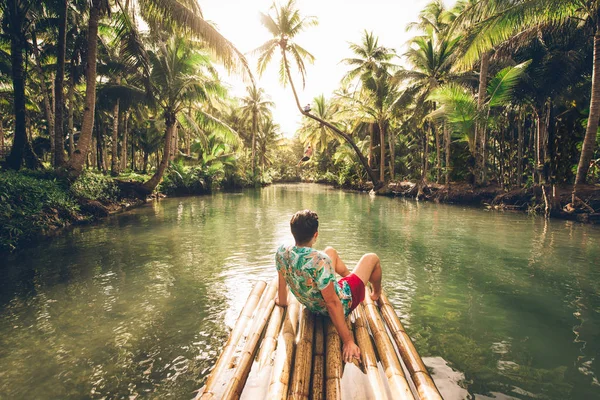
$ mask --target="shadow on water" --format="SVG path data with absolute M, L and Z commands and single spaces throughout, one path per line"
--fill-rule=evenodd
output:
M 321 226 L 318 247 L 335 246 L 349 265 L 356 263 L 364 252 L 376 251 L 382 258 L 386 290 L 446 398 L 584 399 L 600 397 L 597 357 L 600 353 L 600 228 L 515 215 L 347 193 L 319 185 L 279 185 L 258 190 L 193 198 L 169 199 L 117 216 L 95 226 L 81 227 L 4 261 L 0 286 L 0 398 L 72 399 L 83 398 L 189 398 L 201 386 L 256 280 L 274 277 L 273 251 L 281 242 L 290 241 L 289 218 L 298 209 L 311 208 L 319 212 Z

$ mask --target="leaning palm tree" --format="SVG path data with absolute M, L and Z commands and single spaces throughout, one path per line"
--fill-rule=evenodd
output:
M 303 17 L 296 7 L 295 0 L 290 0 L 284 5 L 272 4 L 269 14 L 261 13 L 261 22 L 274 37 L 253 51 L 259 55 L 257 71 L 262 75 L 278 49 L 281 54 L 281 61 L 279 71 L 282 84 L 290 83 L 298 109 L 301 114 L 326 126 L 350 144 L 358 156 L 373 183 L 375 191 L 383 185 L 369 165 L 367 160 L 350 135 L 344 132 L 331 123 L 316 116 L 309 111 L 302 108 L 291 74 L 291 68 L 288 55 L 292 57 L 304 84 L 306 72 L 305 67 L 305 60 L 311 62 L 315 59 L 309 52 L 294 41 L 297 35 L 309 27 L 317 25 L 317 19 L 313 17 Z
M 149 191 L 154 190 L 161 180 L 168 165 L 171 156 L 173 140 L 176 128 L 178 115 L 193 101 L 208 101 L 210 96 L 217 95 L 223 96 L 226 92 L 218 81 L 216 72 L 210 62 L 209 56 L 200 52 L 193 42 L 178 37 L 174 37 L 160 45 L 156 51 L 150 53 L 150 59 L 152 67 L 151 75 L 152 89 L 165 121 L 165 144 L 161 161 L 155 173 L 143 186 Z
M 274 105 L 274 103 L 268 99 L 263 89 L 253 85 L 247 87 L 247 96 L 241 99 L 242 103 L 242 117 L 251 120 L 252 126 L 252 167 L 253 177 L 256 177 L 256 139 L 257 133 L 260 128 L 260 122 L 271 113 L 271 109 Z

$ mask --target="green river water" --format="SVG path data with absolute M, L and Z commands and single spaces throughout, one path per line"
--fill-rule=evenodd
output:
M 321 228 L 317 248 L 333 245 L 350 267 L 366 252 L 377 252 L 382 260 L 384 287 L 446 399 L 600 399 L 600 228 L 562 221 L 547 221 L 537 217 L 347 193 L 322 185 L 281 185 L 240 193 L 163 200 L 111 218 L 93 226 L 80 227 L 0 261 L 0 399 L 190 399 L 203 383 L 255 281 L 275 277 L 273 252 L 280 243 L 291 240 L 288 221 L 295 210 L 309 208 L 319 212 Z

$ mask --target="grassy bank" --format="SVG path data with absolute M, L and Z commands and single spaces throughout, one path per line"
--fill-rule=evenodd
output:
M 86 172 L 72 184 L 51 172 L 37 172 L 27 171 L 17 172 L 8 171 L 0 173 L 0 252 L 12 251 L 68 225 L 86 223 L 108 215 L 140 200 L 123 198 L 114 179 L 97 173 Z M 136 179 L 134 175 L 123 178 Z

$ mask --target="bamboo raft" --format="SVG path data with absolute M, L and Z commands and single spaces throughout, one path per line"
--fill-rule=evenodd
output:
M 299 304 L 293 295 L 288 295 L 289 303 L 286 309 L 275 305 L 277 278 L 270 282 L 259 281 L 253 288 L 239 317 L 204 387 L 200 389 L 194 400 L 229 399 L 317 399 L 321 400 L 372 399 L 442 400 L 441 395 L 422 360 L 385 294 L 381 296 L 377 305 L 371 299 L 368 287 L 363 304 L 359 305 L 347 319 L 347 323 L 361 351 L 361 363 L 346 366 L 342 361 L 341 340 L 329 318 L 315 315 Z

